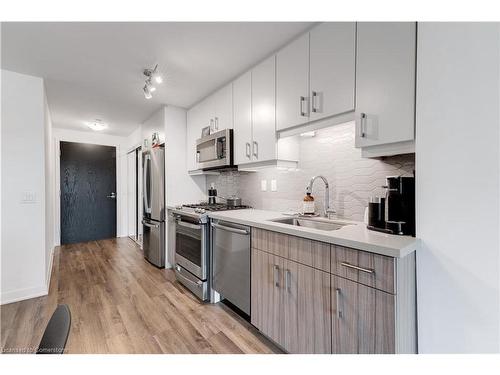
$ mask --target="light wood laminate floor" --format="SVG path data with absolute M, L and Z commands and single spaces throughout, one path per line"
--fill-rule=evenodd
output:
M 52 277 L 48 296 L 41 297 L 1 306 L 1 347 L 4 352 L 19 351 L 33 352 L 36 348 L 47 323 L 57 304 L 68 303 L 72 316 L 71 330 L 65 353 L 278 353 L 278 349 L 252 326 L 221 303 L 213 305 L 201 303 L 186 289 L 176 281 L 172 270 L 160 270 L 143 259 L 142 252 L 134 242 L 126 237 L 78 244 L 61 246 L 55 249 Z

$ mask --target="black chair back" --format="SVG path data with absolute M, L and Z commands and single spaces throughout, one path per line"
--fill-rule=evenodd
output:
M 57 307 L 48 323 L 38 348 L 36 354 L 63 354 L 69 334 L 71 323 L 71 314 L 69 308 L 65 303 Z

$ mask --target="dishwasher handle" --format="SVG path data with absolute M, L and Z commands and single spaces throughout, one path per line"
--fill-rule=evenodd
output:
M 211 223 L 212 227 L 218 229 L 223 230 L 234 233 L 242 235 L 248 235 L 251 233 L 247 230 L 243 229 L 239 229 L 222 225 L 215 223 Z

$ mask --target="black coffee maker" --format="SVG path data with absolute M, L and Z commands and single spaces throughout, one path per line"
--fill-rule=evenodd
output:
M 374 201 L 369 203 L 369 218 L 368 229 L 376 230 L 391 234 L 415 236 L 415 177 L 392 176 L 386 178 L 387 184 L 383 186 L 386 190 L 386 194 L 385 199 L 381 199 L 381 205 L 377 206 Z M 381 208 L 385 210 L 384 216 L 384 220 L 372 220 L 379 215 L 374 215 L 372 211 L 380 210 Z

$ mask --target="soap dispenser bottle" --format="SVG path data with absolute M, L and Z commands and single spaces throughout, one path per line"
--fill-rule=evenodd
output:
M 315 213 L 315 205 L 314 198 L 311 194 L 310 192 L 306 192 L 306 195 L 303 200 L 303 206 L 302 213 L 304 214 L 311 215 Z

